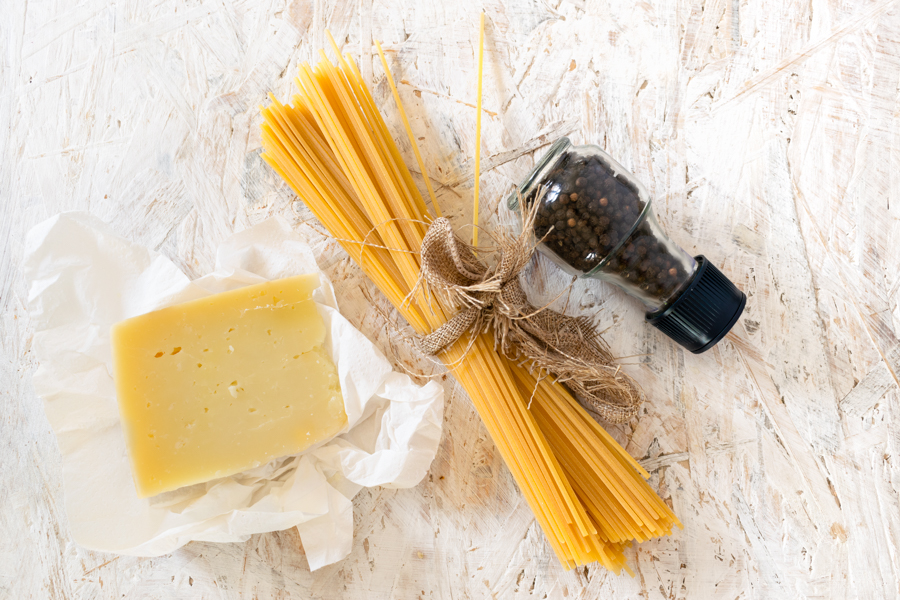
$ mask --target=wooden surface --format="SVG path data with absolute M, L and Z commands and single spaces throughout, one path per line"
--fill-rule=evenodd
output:
M 242 544 L 195 543 L 159 559 L 120 557 L 81 550 L 69 537 L 63 503 L 59 451 L 30 380 L 35 366 L 21 265 L 24 233 L 34 224 L 62 210 L 88 210 L 109 221 L 125 236 L 159 249 L 194 277 L 211 270 L 216 245 L 228 235 L 276 214 L 307 230 L 350 318 L 396 360 L 426 368 L 386 327 L 363 293 L 382 300 L 339 249 L 303 224 L 312 217 L 259 158 L 258 107 L 269 90 L 285 99 L 298 63 L 324 44 L 325 26 L 360 62 L 395 134 L 402 129 L 370 41 L 383 41 L 445 211 L 463 226 L 471 216 L 477 11 L 465 2 L 347 0 L 83 2 L 0 1 L 0 249 L 0 598 L 648 598 L 897 598 L 900 594 L 900 431 L 898 424 L 900 241 L 900 5 L 896 2 L 669 0 L 632 1 L 509 0 L 487 3 L 482 223 L 497 224 L 501 199 L 554 137 L 600 144 L 636 173 L 654 195 L 659 219 L 678 243 L 718 264 L 749 296 L 746 311 L 730 337 L 702 356 L 687 354 L 643 322 L 640 305 L 598 281 L 579 282 L 568 299 L 568 309 L 596 315 L 611 343 L 650 396 L 638 421 L 614 433 L 652 471 L 652 484 L 682 517 L 685 531 L 629 550 L 636 578 L 612 576 L 596 565 L 565 572 L 559 567 L 466 396 L 449 378 L 444 439 L 429 476 L 414 490 L 366 490 L 356 498 L 354 552 L 343 562 L 310 574 L 295 531 L 259 535 Z M 552 298 L 566 283 L 551 265 L 541 262 L 528 279 L 532 294 Z

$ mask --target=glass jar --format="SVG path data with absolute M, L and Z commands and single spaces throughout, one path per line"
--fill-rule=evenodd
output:
M 509 208 L 518 210 L 520 197 L 529 208 L 540 197 L 533 228 L 540 250 L 563 269 L 573 275 L 592 277 L 613 283 L 646 305 L 648 321 L 694 353 L 703 352 L 719 341 L 738 320 L 747 298 L 720 271 L 702 256 L 693 258 L 665 234 L 652 211 L 652 200 L 643 185 L 629 172 L 598 146 L 573 146 L 568 138 L 562 138 L 554 144 L 509 199 Z

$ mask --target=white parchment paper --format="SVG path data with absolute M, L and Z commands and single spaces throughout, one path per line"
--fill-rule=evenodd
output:
M 309 564 L 313 570 L 345 558 L 351 550 L 353 526 L 351 498 L 364 486 L 413 487 L 423 478 L 434 458 L 441 434 L 444 389 L 435 381 L 419 387 L 407 375 L 396 373 L 375 346 L 339 314 L 330 281 L 320 272 L 322 284 L 314 296 L 327 328 L 326 347 L 338 369 L 348 421 L 348 431 L 300 455 L 279 459 L 246 472 L 142 500 L 135 493 L 114 389 L 109 331 L 114 322 L 179 302 L 272 279 L 319 271 L 310 248 L 282 222 L 272 219 L 232 237 L 218 248 L 215 272 L 192 282 L 166 257 L 120 237 L 102 222 L 86 213 L 62 213 L 31 229 L 26 240 L 26 275 L 29 281 L 29 310 L 35 324 L 34 349 L 40 365 L 33 380 L 59 444 L 63 465 L 65 501 L 71 533 L 78 543 L 89 549 L 139 556 L 155 556 L 168 553 L 193 540 L 232 542 L 246 540 L 251 534 L 298 527 Z

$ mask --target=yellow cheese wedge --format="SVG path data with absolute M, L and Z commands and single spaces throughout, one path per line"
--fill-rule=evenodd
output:
M 117 398 L 139 498 L 245 471 L 279 457 L 295 454 L 342 431 L 347 421 L 335 366 L 321 346 L 325 338 L 325 326 L 310 295 L 319 284 L 316 273 L 254 285 L 173 306 L 117 323 L 111 330 Z

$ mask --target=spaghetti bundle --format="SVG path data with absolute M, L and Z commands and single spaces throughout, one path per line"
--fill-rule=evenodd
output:
M 303 63 L 296 81 L 298 92 L 287 106 L 272 96 L 270 106 L 262 109 L 263 157 L 288 184 L 419 334 L 428 334 L 452 316 L 454 311 L 417 284 L 420 268 L 418 252 L 427 227 L 428 210 L 353 59 L 342 55 L 331 39 L 339 64 L 332 64 L 325 55 L 315 67 Z M 595 561 L 618 573 L 626 566 L 623 551 L 627 543 L 669 533 L 678 520 L 643 479 L 647 474 L 584 410 L 561 385 L 546 380 L 536 381 L 526 368 L 509 361 L 495 350 L 494 340 L 486 333 L 471 340 L 459 340 L 440 355 L 466 390 L 561 563 L 569 568 Z M 400 104 L 401 114 L 414 148 L 416 144 Z M 382 61 L 399 105 L 399 98 L 382 55 Z M 439 211 L 429 185 L 435 212 Z

